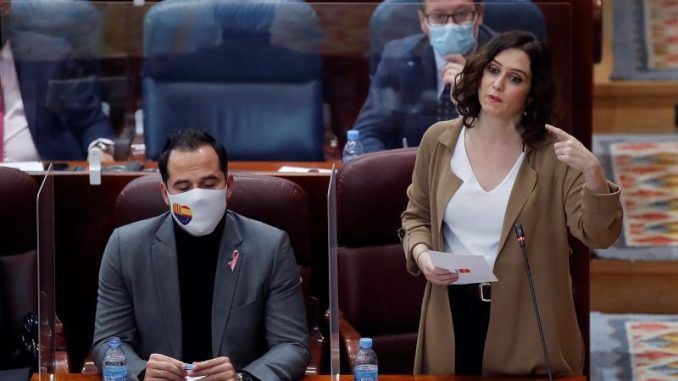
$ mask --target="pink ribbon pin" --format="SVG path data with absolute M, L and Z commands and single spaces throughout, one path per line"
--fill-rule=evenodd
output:
M 227 263 L 231 270 L 233 272 L 236 265 L 239 258 L 239 254 L 238 250 L 234 250 L 231 257 L 231 260 Z

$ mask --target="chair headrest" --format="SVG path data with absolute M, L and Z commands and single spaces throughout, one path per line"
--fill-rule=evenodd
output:
M 401 225 L 400 216 L 407 204 L 406 190 L 411 182 L 411 177 L 417 152 L 416 148 L 409 148 L 383 151 L 364 155 L 349 162 L 340 169 L 337 176 L 337 210 L 338 238 L 340 246 L 359 246 L 392 243 L 398 242 L 397 230 Z
M 321 59 L 319 52 L 322 35 L 316 14 L 310 6 L 302 1 L 288 0 L 248 2 L 225 0 L 167 0 L 154 5 L 145 16 L 144 25 L 144 75 L 162 79 L 197 81 L 227 81 L 231 82 L 276 80 L 282 82 L 316 79 L 321 75 Z M 191 61 L 190 65 L 179 65 L 182 59 Z M 275 66 L 263 65 L 264 62 L 276 62 Z
M 10 19 L 12 29 L 38 32 L 55 36 L 68 37 L 89 35 L 100 27 L 100 14 L 93 4 L 83 0 L 23 0 L 19 1 L 12 1 Z
M 312 255 L 310 230 L 311 218 L 308 193 L 296 183 L 286 179 L 271 176 L 239 175 L 234 176 L 231 197 L 228 202 L 228 208 L 242 215 L 276 227 L 288 233 L 297 259 L 300 264 L 310 264 Z M 128 183 L 120 193 L 116 201 L 113 220 L 116 227 L 159 215 L 170 210 L 162 198 L 160 189 L 161 179 L 160 175 L 155 174 L 137 178 Z
M 10 32 L 13 40 L 24 45 L 32 46 L 34 51 L 29 57 L 33 59 L 53 59 L 59 55 L 52 57 L 49 53 L 59 48 L 51 45 L 58 45 L 66 43 L 77 57 L 90 57 L 95 56 L 101 27 L 101 15 L 97 8 L 89 2 L 84 0 L 22 0 L 12 2 L 10 17 Z

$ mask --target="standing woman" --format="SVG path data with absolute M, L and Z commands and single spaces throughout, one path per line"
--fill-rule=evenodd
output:
M 467 62 L 457 81 L 454 96 L 461 118 L 434 124 L 425 134 L 418 151 L 411 184 L 408 189 L 409 203 L 401 218 L 405 235 L 403 241 L 408 271 L 415 275 L 423 273 L 428 281 L 423 299 L 414 370 L 416 374 L 444 374 L 525 375 L 546 373 L 539 335 L 519 245 L 511 235 L 514 224 L 521 223 L 528 235 L 527 248 L 553 373 L 582 375 L 586 352 L 575 314 L 569 269 L 568 231 L 590 247 L 607 247 L 615 241 L 620 233 L 622 218 L 619 187 L 607 181 L 597 158 L 572 136 L 553 126 L 555 98 L 549 54 L 544 43 L 528 32 L 507 32 L 494 38 Z M 458 274 L 433 267 L 429 250 L 482 255 L 498 279 L 490 288 L 473 285 L 454 285 Z

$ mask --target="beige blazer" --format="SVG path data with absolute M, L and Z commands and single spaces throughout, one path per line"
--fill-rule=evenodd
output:
M 619 187 L 609 182 L 611 194 L 597 195 L 584 188 L 582 174 L 556 159 L 551 141 L 538 147 L 526 148 L 526 157 L 521 166 L 509 199 L 502 229 L 494 272 L 499 281 L 492 285 L 491 311 L 483 359 L 483 375 L 507 374 L 514 375 L 545 374 L 545 368 L 538 330 L 525 273 L 524 261 L 517 241 L 512 233 L 514 224 L 522 223 L 527 237 L 527 249 L 549 353 L 552 371 L 556 374 L 582 374 L 585 350 L 575 313 L 569 269 L 568 231 L 590 247 L 609 247 L 619 236 L 622 220 Z M 412 250 L 416 244 L 425 243 L 434 250 L 444 250 L 442 232 L 443 215 L 448 201 L 463 182 L 450 170 L 450 160 L 462 126 L 461 119 L 437 123 L 428 129 L 419 147 L 411 184 L 408 189 L 409 204 L 402 215 L 402 225 L 406 232 L 403 242 L 408 272 L 419 276 L 420 271 L 413 259 Z M 428 282 L 423 298 L 414 369 L 414 374 L 453 374 L 455 370 L 454 335 L 447 288 Z

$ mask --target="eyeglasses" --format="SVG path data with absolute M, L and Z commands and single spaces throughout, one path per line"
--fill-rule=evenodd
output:
M 459 24 L 471 22 L 475 21 L 476 15 L 476 11 L 472 10 L 465 10 L 457 12 L 451 14 L 439 13 L 425 14 L 427 23 L 432 26 L 441 26 L 447 24 L 450 18 L 451 18 L 454 24 Z

